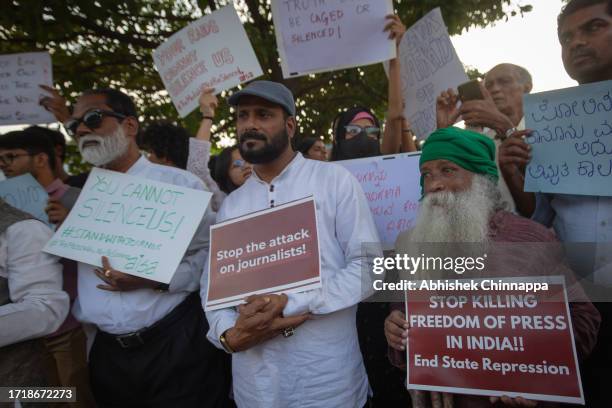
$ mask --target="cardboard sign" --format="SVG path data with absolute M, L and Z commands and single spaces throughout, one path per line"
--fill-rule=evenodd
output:
M 114 269 L 133 275 L 165 283 L 170 282 L 203 216 L 212 194 L 205 192 L 94 167 L 77 201 L 66 219 L 43 250 L 55 255 L 100 267 L 102 256 L 107 256 Z
M 253 294 L 276 293 L 297 293 L 321 287 L 319 248 L 315 204 L 313 197 L 300 200 L 233 219 L 211 226 L 211 243 L 209 257 L 208 287 L 205 311 L 230 307 L 243 303 L 243 299 Z
M 192 23 L 169 38 L 153 52 L 154 64 L 180 116 L 185 117 L 198 106 L 199 97 L 204 88 L 215 88 L 216 94 L 245 82 L 249 81 L 262 75 L 262 70 L 241 22 L 232 4 L 230 4 Z
M 344 167 L 356 177 L 363 189 L 371 210 L 384 249 L 392 249 L 399 234 L 403 231 L 414 227 L 418 213 L 420 196 L 420 174 L 419 165 L 420 153 L 410 153 L 386 156 L 382 156 L 334 162 Z
M 532 146 L 532 158 L 526 169 L 525 191 L 602 196 L 612 196 L 612 80 L 559 90 L 528 95 L 524 96 L 524 104 L 526 128 L 534 131 L 525 140 Z
M 394 40 L 388 40 L 388 33 L 383 32 L 386 23 L 385 16 L 393 13 L 392 0 L 373 0 L 349 1 L 345 0 L 303 1 L 274 0 L 271 4 L 277 43 L 284 78 L 295 77 L 309 74 L 336 70 L 377 63 L 395 58 L 396 50 Z
M 48 194 L 32 175 L 28 173 L 20 176 L 10 178 L 0 182 L 0 197 L 10 205 L 29 214 L 51 226 L 49 222 L 47 214 L 44 210 L 48 201 Z
M 564 280 L 560 275 L 555 277 L 489 279 L 477 280 L 446 280 L 450 283 L 459 282 L 473 287 L 466 288 L 433 288 L 434 284 L 445 280 L 418 281 L 416 289 L 407 292 L 406 315 L 410 326 L 407 349 L 407 385 L 409 389 L 415 389 L 472 395 L 521 397 L 537 400 L 584 404 L 583 395 Z M 535 282 L 547 282 L 548 291 L 513 290 L 495 285 L 500 282 L 508 283 Z M 427 287 L 419 286 L 424 282 L 429 282 Z
M 408 29 L 402 39 L 399 49 L 399 54 L 401 69 L 402 89 L 405 105 L 405 115 L 409 120 L 415 133 L 419 139 L 424 139 L 436 129 L 436 98 L 441 92 L 455 87 L 469 80 L 453 46 L 439 8 L 435 8 Z
M 0 126 L 18 124 L 32 124 L 51 123 L 57 121 L 52 114 L 39 105 L 40 98 L 49 95 L 38 86 L 43 85 L 53 86 L 51 57 L 48 52 L 33 52 L 31 53 L 24 53 L 0 55 Z

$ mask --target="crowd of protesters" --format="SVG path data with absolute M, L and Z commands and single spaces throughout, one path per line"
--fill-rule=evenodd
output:
M 361 243 L 379 243 L 378 233 L 361 185 L 336 161 L 420 151 L 422 201 L 415 227 L 400 234 L 394 249 L 403 254 L 414 243 L 473 242 L 553 243 L 558 242 L 609 242 L 612 238 L 612 197 L 525 192 L 525 169 L 531 158 L 524 121 L 523 96 L 534 88 L 530 72 L 510 61 L 500 61 L 480 82 L 481 99 L 462 100 L 452 88 L 440 94 L 436 102 L 437 129 L 419 146 L 403 107 L 399 58 L 389 62 L 388 116 L 379 119 L 369 107 L 347 105 L 333 121 L 331 150 L 321 138 L 299 136 L 293 93 L 281 83 L 255 80 L 225 100 L 235 111 L 236 145 L 211 156 L 211 134 L 219 101 L 211 88 L 203 91 L 198 104 L 202 118 L 196 136 L 174 123 L 163 121 L 143 125 L 131 96 L 110 87 L 84 91 L 72 106 L 53 88 L 42 102 L 75 141 L 83 160 L 91 165 L 131 175 L 213 193 L 213 197 L 169 285 L 119 271 L 103 256 L 101 268 L 67 259 L 60 259 L 41 251 L 54 232 L 40 221 L 0 200 L 0 387 L 56 386 L 77 387 L 77 406 L 96 407 L 370 407 L 410 406 L 417 407 L 556 406 L 522 397 L 459 395 L 405 389 L 406 350 L 410 328 L 402 304 L 364 302 L 372 292 L 362 290 L 362 273 L 382 251 L 376 248 L 365 254 Z M 205 312 L 210 225 L 302 198 L 311 194 L 316 200 L 322 288 L 302 293 L 253 295 L 238 307 Z M 76 201 L 89 174 L 70 175 L 65 171 L 66 141 L 61 132 L 34 126 L 0 135 L 0 169 L 8 179 L 30 173 L 50 195 L 46 209 L 50 223 L 60 226 Z M 563 272 L 567 278 L 571 317 L 587 406 L 610 407 L 607 387 L 612 356 L 612 309 L 606 302 L 591 302 L 580 285 L 580 277 L 592 275 L 595 262 L 578 255 Z M 556 19 L 566 73 L 580 84 L 612 80 L 612 0 L 570 0 Z M 527 275 L 552 275 L 553 253 L 528 251 L 508 261 Z M 384 29 L 398 45 L 406 28 L 397 16 L 389 16 Z M 610 255 L 597 267 L 612 275 Z M 454 127 L 462 119 L 466 129 Z

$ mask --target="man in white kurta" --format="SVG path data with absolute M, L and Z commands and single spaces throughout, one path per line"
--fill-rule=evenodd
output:
M 320 247 L 322 288 L 298 294 L 251 297 L 246 307 L 207 312 L 210 325 L 208 338 L 219 347 L 233 353 L 233 381 L 235 401 L 239 407 L 318 407 L 363 407 L 367 402 L 369 386 L 359 347 L 355 322 L 357 304 L 372 293 L 368 278 L 373 257 L 381 255 L 378 236 L 363 191 L 354 177 L 343 168 L 334 164 L 305 159 L 301 154 L 293 151 L 289 142 L 295 131 L 295 106 L 290 91 L 281 84 L 265 81 L 256 81 L 230 98 L 229 103 L 237 107 L 237 125 L 241 155 L 254 165 L 254 172 L 244 185 L 227 197 L 218 214 L 218 222 L 313 195 L 316 203 L 318 235 Z M 247 321 L 259 312 L 263 319 L 274 303 L 278 311 L 265 330 L 250 330 Z M 203 281 L 202 291 L 208 287 Z

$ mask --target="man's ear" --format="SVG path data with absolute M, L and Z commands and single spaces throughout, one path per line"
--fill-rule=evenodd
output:
M 61 158 L 64 153 L 65 148 L 60 145 L 56 145 L 54 148 L 55 153 L 56 157 Z
M 32 157 L 32 161 L 33 165 L 34 168 L 39 169 L 49 167 L 50 169 L 49 159 L 46 153 L 41 152 L 36 154 L 35 153 Z
M 139 124 L 137 119 L 133 117 L 127 117 L 122 121 L 122 125 L 123 125 L 126 132 L 126 136 L 133 138 L 135 142 L 138 134 L 139 128 Z
M 533 84 L 530 82 L 523 85 L 524 92 L 525 94 L 529 94 L 533 88 Z
M 294 136 L 296 132 L 297 127 L 297 123 L 294 116 L 289 116 L 287 119 L 285 124 L 287 133 L 288 133 L 290 139 L 292 139 Z

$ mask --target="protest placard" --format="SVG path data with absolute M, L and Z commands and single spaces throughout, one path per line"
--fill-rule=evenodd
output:
M 198 106 L 199 97 L 204 88 L 213 88 L 218 93 L 262 75 L 262 70 L 249 40 L 233 5 L 230 4 L 197 20 L 173 35 L 161 45 L 153 51 L 154 64 L 180 116 L 185 117 Z
M 395 41 L 388 38 L 388 34 L 383 31 L 386 23 L 385 16 L 393 13 L 392 0 L 363 0 L 359 1 L 335 0 L 311 0 L 307 1 L 275 0 L 271 4 L 277 43 L 284 78 L 295 77 L 309 74 L 336 70 L 377 63 L 395 58 L 396 54 Z
M 584 404 L 584 400 L 564 280 L 562 276 L 543 277 L 414 281 L 415 289 L 406 292 L 406 316 L 410 325 L 407 348 L 407 388 L 469 395 L 522 397 L 537 400 Z
M 52 123 L 56 121 L 52 114 L 39 105 L 40 98 L 48 94 L 38 86 L 43 85 L 53 86 L 51 57 L 48 52 L 32 52 L 30 53 L 21 53 L 0 55 L 0 125 Z
M 208 289 L 205 310 L 223 309 L 243 303 L 244 298 L 254 294 L 273 293 L 290 293 L 303 292 L 321 287 L 319 246 L 315 206 L 315 201 L 311 196 L 282 205 L 219 223 L 211 226 L 209 262 Z
M 451 88 L 455 88 L 462 83 L 467 82 L 468 78 L 453 46 L 441 14 L 440 8 L 436 8 L 428 13 L 409 28 L 402 38 L 399 49 L 399 55 L 401 68 L 402 90 L 405 106 L 405 115 L 409 120 L 413 130 L 419 139 L 423 139 L 436 129 L 436 98 L 441 92 Z
M 204 214 L 212 193 L 174 185 L 102 169 L 94 168 L 90 174 L 77 201 L 66 219 L 46 246 L 43 251 L 100 267 L 102 255 L 108 257 L 111 265 L 114 269 L 133 275 L 169 284 Z
M 48 194 L 30 173 L 0 181 L 0 197 L 6 201 L 10 205 L 27 213 L 51 226 L 48 219 L 45 209 L 48 199 Z
M 526 128 L 534 131 L 525 140 L 531 146 L 532 158 L 526 169 L 525 191 L 602 196 L 612 196 L 612 80 L 524 96 L 524 107 Z
M 420 186 L 419 182 L 420 174 L 419 165 L 420 153 L 400 154 L 334 162 L 344 167 L 356 177 L 362 187 L 369 205 L 384 249 L 392 249 L 399 234 L 403 231 L 413 227 L 418 213 L 420 196 Z

